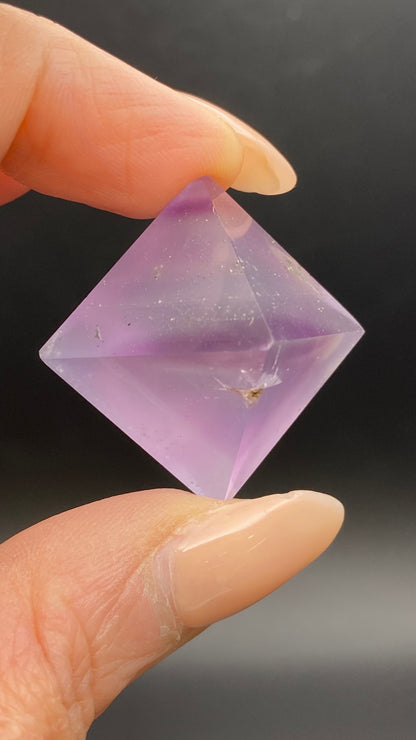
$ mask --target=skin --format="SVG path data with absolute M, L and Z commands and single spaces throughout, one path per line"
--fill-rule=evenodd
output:
M 128 683 L 214 622 L 250 605 L 269 593 L 318 556 L 328 546 L 342 525 L 343 505 L 328 495 L 302 491 L 245 501 L 221 502 L 194 496 L 184 491 L 156 490 L 124 494 L 69 511 L 35 525 L 0 545 L 0 736 L 8 739 L 84 739 L 91 723 Z M 55 24 L 0 3 L 0 203 L 7 203 L 31 189 L 134 217 L 153 217 L 190 180 L 209 174 L 222 185 L 269 194 L 285 192 L 295 185 L 296 177 L 287 160 L 257 132 L 221 109 L 158 83 Z

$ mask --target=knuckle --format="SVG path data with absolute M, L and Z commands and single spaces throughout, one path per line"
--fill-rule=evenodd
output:
M 73 730 L 75 737 L 83 737 L 95 714 L 94 702 L 91 688 L 93 671 L 89 644 L 81 623 L 77 615 L 62 595 L 62 583 L 51 580 L 38 589 L 32 598 L 32 608 L 34 631 L 38 647 L 51 682 L 51 689 L 63 710 Z
M 88 655 L 83 644 L 77 637 L 79 629 L 73 616 L 68 616 L 66 608 L 53 589 L 38 588 L 32 577 L 28 579 L 27 588 L 19 585 L 10 573 L 3 591 L 4 598 L 0 612 L 1 637 L 0 666 L 0 736 L 12 740 L 23 738 L 29 740 L 42 737 L 46 740 L 71 740 L 85 738 L 86 731 L 93 718 L 93 708 L 89 700 L 87 679 L 89 670 Z

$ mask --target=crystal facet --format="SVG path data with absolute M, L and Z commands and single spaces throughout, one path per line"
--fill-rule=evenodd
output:
M 195 493 L 218 498 L 232 498 L 364 333 L 357 321 L 226 193 L 207 176 L 190 184 L 171 202 L 105 276 L 41 349 L 42 360 Z

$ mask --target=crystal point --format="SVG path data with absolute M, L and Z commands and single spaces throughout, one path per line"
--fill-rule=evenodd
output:
M 242 209 L 229 195 L 207 176 L 190 184 L 168 205 L 59 328 L 39 352 L 44 362 L 195 493 L 218 498 L 232 498 L 364 333 L 357 321 Z

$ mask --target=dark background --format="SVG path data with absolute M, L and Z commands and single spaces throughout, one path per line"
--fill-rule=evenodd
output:
M 49 16 L 162 81 L 219 103 L 253 124 L 281 148 L 299 171 L 297 190 L 276 199 L 235 193 L 237 200 L 356 316 L 368 333 L 244 488 L 242 495 L 251 496 L 303 487 L 330 492 L 342 499 L 348 511 L 345 526 L 337 541 L 322 558 L 268 599 L 244 613 L 213 628 L 130 687 L 92 728 L 90 740 L 129 739 L 268 740 L 410 740 L 416 738 L 416 620 L 415 571 L 416 539 L 414 378 L 415 374 L 415 122 L 416 4 L 411 0 L 131 0 L 31 0 L 19 6 Z M 135 489 L 180 484 L 38 361 L 37 350 L 144 228 L 143 223 L 31 193 L 0 210 L 2 314 L 2 538 L 52 513 L 101 497 Z

